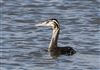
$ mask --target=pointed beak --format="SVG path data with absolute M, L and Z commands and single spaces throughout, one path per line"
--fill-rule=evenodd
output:
M 46 22 L 41 22 L 43 23 L 35 24 L 35 26 L 46 26 Z
M 34 25 L 36 26 L 45 26 L 41 23 L 37 24 Z

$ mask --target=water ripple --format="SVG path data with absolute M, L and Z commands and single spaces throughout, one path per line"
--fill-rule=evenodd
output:
M 0 37 L 0 61 L 1 65 L 0 68 L 3 70 L 41 70 L 67 70 L 99 70 L 100 68 L 100 62 L 98 62 L 100 57 L 100 11 L 99 6 L 100 8 L 100 1 L 98 0 L 83 0 L 85 1 L 77 0 L 59 0 L 61 1 L 55 0 L 48 0 L 50 1 L 44 0 L 0 0 L 0 5 L 2 5 L 2 9 L 0 9 L 1 14 L 2 18 L 0 21 L 2 22 L 1 25 L 0 32 L 1 30 Z M 77 50 L 77 53 L 73 56 L 61 56 L 56 59 L 52 59 L 47 50 L 48 46 L 50 41 L 51 35 L 52 30 L 49 28 L 35 27 L 34 25 L 44 20 L 48 19 L 51 18 L 56 18 L 59 20 L 61 28 L 59 39 L 59 46 L 63 47 L 64 46 L 70 46 Z

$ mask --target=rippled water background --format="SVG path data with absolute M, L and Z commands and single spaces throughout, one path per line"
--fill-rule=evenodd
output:
M 0 0 L 1 10 L 0 8 L 1 15 L 0 13 L 1 18 L 0 20 L 1 24 L 0 29 L 0 55 L 0 66 L 1 70 L 100 70 L 100 0 Z M 59 39 L 59 46 L 70 46 L 77 50 L 77 52 L 75 55 L 71 56 L 61 56 L 56 59 L 53 59 L 48 53 L 48 52 L 44 50 L 47 49 L 48 46 L 50 41 L 51 35 L 51 31 L 53 31 L 49 28 L 39 27 L 35 27 L 34 25 L 44 20 L 48 19 L 51 18 L 55 18 L 59 20 L 61 27 L 61 29 Z

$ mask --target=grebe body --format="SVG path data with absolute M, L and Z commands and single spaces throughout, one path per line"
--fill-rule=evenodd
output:
M 53 32 L 52 30 L 52 36 L 48 49 L 49 52 L 51 52 L 51 55 L 56 55 L 54 54 L 58 55 L 62 54 L 67 55 L 72 55 L 76 53 L 76 51 L 71 47 L 58 47 L 57 43 L 60 30 L 60 26 L 58 20 L 56 19 L 51 19 L 47 20 L 42 22 L 42 23 L 34 25 L 37 26 L 48 26 L 52 27 Z

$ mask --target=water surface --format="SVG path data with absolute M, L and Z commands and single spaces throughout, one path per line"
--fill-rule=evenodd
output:
M 0 19 L 1 24 L 0 29 L 0 55 L 0 66 L 1 70 L 99 70 L 100 68 L 100 1 L 98 0 L 47 0 L 1 0 L 0 3 L 1 7 L 0 11 L 1 11 L 0 17 L 1 15 L 1 21 Z M 52 30 L 49 28 L 39 27 L 33 26 L 36 24 L 44 20 L 46 20 L 50 18 L 55 18 L 59 20 L 61 28 L 59 39 L 59 46 L 63 47 L 68 46 L 70 46 L 74 48 L 77 52 L 75 55 L 71 56 L 66 56 L 62 55 L 56 59 L 53 59 L 46 50 L 48 46 L 50 41 L 51 35 Z

